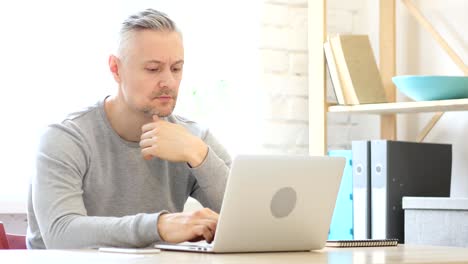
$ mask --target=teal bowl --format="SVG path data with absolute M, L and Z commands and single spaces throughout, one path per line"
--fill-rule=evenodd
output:
M 401 92 L 410 98 L 416 101 L 445 100 L 448 99 L 453 99 L 468 98 L 468 77 L 462 76 L 426 76 L 416 75 L 412 76 L 408 75 L 409 76 L 397 76 L 392 78 L 393 82 Z

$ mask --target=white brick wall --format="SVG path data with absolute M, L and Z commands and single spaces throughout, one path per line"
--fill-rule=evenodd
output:
M 290 67 L 290 71 L 288 72 L 292 75 L 301 76 L 306 76 L 308 73 L 308 54 L 303 52 L 299 53 L 294 53 L 290 52 L 289 56 L 290 64 L 289 62 Z
M 263 72 L 262 81 L 262 87 L 268 96 L 264 105 L 265 121 L 262 140 L 264 150 L 270 153 L 308 153 L 308 129 L 314 129 L 313 122 L 309 127 L 308 116 L 308 91 L 307 18 L 307 0 L 269 0 L 264 2 L 262 11 L 260 48 Z M 360 33 L 366 31 L 361 21 L 366 21 L 362 17 L 367 15 L 366 0 L 328 0 L 327 20 L 329 33 Z M 356 139 L 362 131 L 359 122 L 366 122 L 366 118 L 343 114 L 328 114 L 328 134 L 329 148 L 338 149 L 349 148 L 351 140 Z M 328 97 L 332 102 L 334 98 L 331 87 L 328 87 Z
M 342 9 L 334 9 L 330 10 L 330 8 L 327 15 L 327 27 L 328 33 L 352 33 L 353 31 L 353 11 Z
M 287 25 L 288 13 L 288 9 L 289 9 L 287 5 L 280 5 L 267 3 L 263 5 L 262 19 L 262 23 L 269 26 L 285 26 Z
M 267 99 L 264 108 L 266 122 L 264 126 L 262 138 L 264 151 L 271 153 L 308 153 L 308 105 L 307 96 L 308 92 L 307 65 L 307 1 L 276 1 L 266 1 L 263 6 L 262 15 L 261 46 L 260 44 L 263 71 L 262 86 L 267 95 Z
M 272 49 L 266 49 L 261 51 L 261 58 L 264 63 L 263 65 L 265 73 L 271 73 L 282 74 L 287 73 L 287 72 L 289 68 L 288 61 L 289 63 L 289 56 L 288 52 L 284 51 L 280 51 Z
M 290 6 L 307 6 L 307 0 L 265 0 L 265 3 L 269 3 L 285 5 Z

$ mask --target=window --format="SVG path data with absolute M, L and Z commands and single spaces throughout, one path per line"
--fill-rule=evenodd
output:
M 257 31 L 260 24 L 257 16 L 259 7 L 249 1 L 176 1 L 172 0 L 158 1 L 99 1 L 20 0 L 0 2 L 0 30 L 2 37 L 0 44 L 0 89 L 1 93 L 0 116 L 1 125 L 0 178 L 0 201 L 15 200 L 26 201 L 28 181 L 35 172 L 35 155 L 39 137 L 46 125 L 60 121 L 70 112 L 92 104 L 107 94 L 113 93 L 116 87 L 107 67 L 108 55 L 114 51 L 120 24 L 129 14 L 150 7 L 166 12 L 176 21 L 184 34 L 185 54 L 184 78 L 181 87 L 176 113 L 186 116 L 208 126 L 232 154 L 254 151 L 257 146 L 254 126 L 259 119 L 259 101 L 257 83 Z

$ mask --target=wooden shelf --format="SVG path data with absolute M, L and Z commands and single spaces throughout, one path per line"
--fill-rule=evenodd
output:
M 454 99 L 450 100 L 429 101 L 407 102 L 385 103 L 373 104 L 351 105 L 334 105 L 328 107 L 328 112 L 337 113 L 350 113 L 373 114 L 385 114 L 408 113 L 431 112 L 463 111 L 468 110 L 468 99 Z

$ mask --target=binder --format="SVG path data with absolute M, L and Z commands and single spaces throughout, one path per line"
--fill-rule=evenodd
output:
M 402 207 L 402 196 L 410 196 L 448 197 L 450 193 L 451 170 L 452 160 L 452 146 L 448 144 L 420 143 L 412 142 L 377 140 L 372 140 L 371 145 L 371 233 L 373 239 L 397 238 L 400 243 L 404 243 L 404 213 Z
M 340 156 L 346 158 L 346 165 L 344 169 L 338 194 L 332 219 L 330 226 L 328 238 L 330 240 L 344 240 L 353 239 L 353 212 L 352 189 L 352 154 L 351 150 L 330 150 L 328 153 L 329 156 Z
M 353 182 L 353 223 L 354 239 L 371 239 L 371 184 L 370 179 L 371 173 L 370 169 L 371 161 L 371 145 L 370 141 L 365 140 L 363 141 L 352 141 L 352 150 L 353 168 L 352 172 Z

